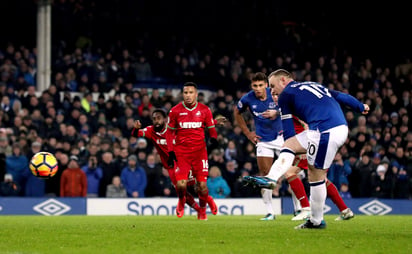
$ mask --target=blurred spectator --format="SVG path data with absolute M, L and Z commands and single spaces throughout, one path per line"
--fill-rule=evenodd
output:
M 218 167 L 214 166 L 209 169 L 209 176 L 207 180 L 207 184 L 209 191 L 209 195 L 216 199 L 217 198 L 225 198 L 229 196 L 231 192 L 231 190 L 228 184 L 224 178 L 222 176 L 221 171 Z
M 341 188 L 341 184 L 348 184 L 348 180 L 347 176 L 351 174 L 352 170 L 350 166 L 348 161 L 343 161 L 342 156 L 339 151 L 335 156 L 334 160 L 328 171 L 327 176 L 327 177 L 336 187 L 339 191 Z
M 21 191 L 21 187 L 18 183 L 13 180 L 13 176 L 10 174 L 5 174 L 4 179 L 5 180 L 1 182 L 0 189 L 0 196 L 19 196 Z
M 45 191 L 47 196 L 58 197 L 60 196 L 60 186 L 62 173 L 67 169 L 69 162 L 69 156 L 65 153 L 64 153 L 60 151 L 56 152 L 55 156 L 58 161 L 58 165 L 59 167 L 57 172 L 52 178 L 45 180 L 46 182 Z
M 86 174 L 87 182 L 87 197 L 98 197 L 99 195 L 99 190 L 100 182 L 103 176 L 103 172 L 101 168 L 98 165 L 97 157 L 95 156 L 90 156 L 86 165 L 81 168 L 85 173 Z
M 240 157 L 238 155 L 238 150 L 236 146 L 236 144 L 234 140 L 229 140 L 226 148 L 224 153 L 225 159 L 226 161 L 235 160 L 239 160 Z
M 107 190 L 106 195 L 107 198 L 126 198 L 127 196 L 126 190 L 122 184 L 119 176 L 114 176 L 112 180 L 112 183 L 107 186 Z
M 353 178 L 351 179 L 356 179 L 356 182 L 351 183 L 351 190 L 353 190 L 353 192 L 351 191 L 352 196 L 355 197 L 370 197 L 371 195 L 372 187 L 371 182 L 373 170 L 371 161 L 370 156 L 366 153 L 361 156 L 361 158 L 355 165 L 352 169 Z
M 69 163 L 67 169 L 63 172 L 61 177 L 60 192 L 60 197 L 87 197 L 87 179 L 86 175 L 84 171 L 80 169 L 79 164 L 79 160 L 77 156 L 73 155 L 69 158 Z
M 155 189 L 157 192 L 156 196 L 171 197 L 177 197 L 177 194 L 174 186 L 173 185 L 169 176 L 168 170 L 166 168 L 162 167 L 162 174 L 156 179 L 155 188 Z
M 146 158 L 146 162 L 141 166 L 144 168 L 147 178 L 147 186 L 145 190 L 145 196 L 148 197 L 152 197 L 157 195 L 155 194 L 158 194 L 157 186 L 156 185 L 162 173 L 162 169 L 163 167 L 161 163 L 160 162 L 156 162 L 155 155 L 153 154 L 148 154 Z
M 121 174 L 121 180 L 126 189 L 128 197 L 139 198 L 145 197 L 145 190 L 147 186 L 147 178 L 145 170 L 141 167 L 137 165 L 137 157 L 134 155 L 130 155 L 128 159 L 128 166 L 122 169 Z
M 12 175 L 13 177 L 13 181 L 17 182 L 20 187 L 23 187 L 25 183 L 26 179 L 25 178 L 25 172 L 29 171 L 29 161 L 26 156 L 22 153 L 20 145 L 18 143 L 14 143 L 12 147 L 12 153 L 10 156 L 6 156 L 6 172 Z
M 372 192 L 372 196 L 378 198 L 391 198 L 392 188 L 392 180 L 388 172 L 388 165 L 389 164 L 386 163 L 379 165 L 376 170 L 376 173 L 373 174 L 372 183 L 373 190 Z
M 219 168 L 225 168 L 226 164 L 225 166 L 224 152 L 221 150 L 223 149 L 214 149 L 209 156 L 209 167 L 216 166 Z
M 349 191 L 349 187 L 347 183 L 342 183 L 340 189 L 340 194 L 343 199 L 348 199 L 352 198 L 352 196 L 350 192 Z
M 103 176 L 100 182 L 99 191 L 99 197 L 105 197 L 107 189 L 107 186 L 112 183 L 112 180 L 114 176 L 120 176 L 120 169 L 118 168 L 117 167 L 115 162 L 113 156 L 112 152 L 108 151 L 103 153 L 101 157 L 103 159 L 102 160 L 99 166 L 101 167 L 103 172 Z
M 225 166 L 222 170 L 222 175 L 228 184 L 230 189 L 234 189 L 234 187 L 233 186 L 236 181 L 240 175 L 240 174 L 237 169 L 238 169 L 238 165 L 236 161 L 235 160 L 231 160 L 226 162 Z

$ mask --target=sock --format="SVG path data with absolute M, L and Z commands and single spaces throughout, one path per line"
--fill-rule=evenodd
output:
M 296 196 L 293 191 L 291 192 L 294 209 L 294 212 L 300 211 L 302 208 L 300 201 L 296 198 Z
M 200 207 L 199 206 L 192 195 L 191 194 L 187 192 L 186 195 L 186 203 L 195 210 L 198 211 Z
M 179 202 L 186 203 L 186 188 L 177 188 L 177 193 L 179 200 Z
M 275 181 L 279 181 L 277 180 L 286 173 L 286 172 L 292 165 L 295 158 L 295 153 L 291 150 L 287 148 L 283 148 L 280 152 L 279 156 L 273 164 L 267 177 Z
M 201 191 L 200 188 L 198 192 L 199 200 L 199 204 L 200 208 L 206 208 L 207 206 L 207 200 L 209 195 L 207 187 L 204 191 Z
M 342 198 L 339 193 L 339 192 L 334 184 L 328 180 L 326 180 L 327 196 L 332 200 L 334 204 L 338 207 L 339 211 L 342 211 L 348 208 L 344 202 Z
M 311 213 L 311 217 L 310 219 L 313 224 L 318 225 L 320 224 L 323 219 L 323 210 L 327 194 L 326 191 L 326 187 L 325 180 L 321 180 L 323 181 L 315 182 L 310 182 L 310 199 Z
M 274 211 L 272 201 L 272 190 L 268 189 L 266 189 L 262 188 L 261 191 L 262 198 L 264 203 L 266 207 L 267 213 L 272 214 L 274 214 Z
M 309 201 L 306 194 L 304 186 L 300 178 L 296 175 L 295 175 L 288 178 L 287 179 L 288 182 L 291 188 L 293 193 L 298 201 L 299 201 L 302 208 L 305 208 L 310 206 Z

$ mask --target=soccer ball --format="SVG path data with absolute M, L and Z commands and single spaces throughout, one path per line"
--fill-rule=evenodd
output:
M 58 169 L 58 163 L 56 157 L 52 154 L 48 152 L 37 152 L 32 158 L 30 162 L 29 167 L 33 175 L 40 178 L 47 179 L 52 177 L 57 173 Z

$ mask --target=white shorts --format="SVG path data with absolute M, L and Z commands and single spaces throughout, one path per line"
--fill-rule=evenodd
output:
M 258 142 L 256 145 L 256 153 L 257 157 L 267 157 L 274 158 L 276 154 L 276 156 L 278 156 L 280 151 L 283 146 L 284 142 L 283 136 L 281 135 L 279 135 L 275 140 L 268 142 Z
M 338 150 L 344 144 L 347 139 L 348 135 L 348 127 L 345 125 L 341 125 L 322 132 L 322 133 L 316 130 L 306 130 L 296 135 L 296 137 L 300 144 L 307 149 L 307 156 L 308 164 L 313 166 L 319 169 L 328 169 L 331 165 Z

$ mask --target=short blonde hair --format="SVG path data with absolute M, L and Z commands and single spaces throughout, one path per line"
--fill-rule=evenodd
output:
M 292 74 L 286 70 L 284 69 L 280 69 L 276 70 L 269 74 L 268 79 L 269 79 L 273 76 L 277 77 L 282 76 L 288 77 L 289 78 L 293 78 Z

